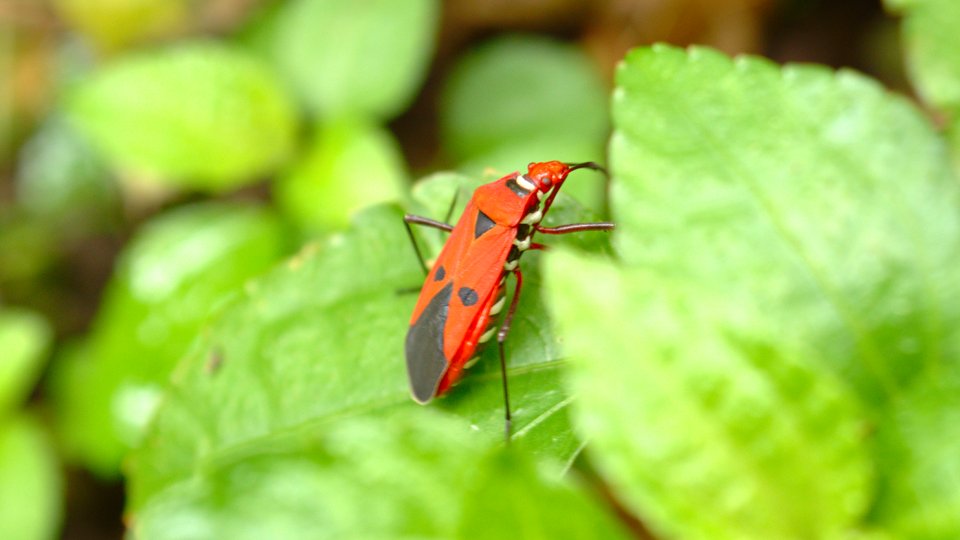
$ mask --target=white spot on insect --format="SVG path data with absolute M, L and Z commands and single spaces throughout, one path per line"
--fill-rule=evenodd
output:
M 498 314 L 502 309 L 505 303 L 506 296 L 502 296 L 489 310 L 489 315 L 493 316 Z
M 492 327 L 479 338 L 478 343 L 485 343 L 490 340 L 495 333 L 497 329 L 496 327 Z
M 523 251 L 529 249 L 531 244 L 532 240 L 531 236 L 527 236 L 525 239 L 521 240 L 515 239 L 513 244 L 517 246 L 518 250 Z
M 512 271 L 516 269 L 518 265 L 518 261 L 519 260 L 515 259 L 513 260 L 508 262 L 503 266 L 504 270 L 508 271 Z
M 534 224 L 538 223 L 542 220 L 543 216 L 542 209 L 538 209 L 537 211 L 528 214 L 521 220 L 520 224 Z
M 536 185 L 529 180 L 525 175 L 519 175 L 516 179 L 518 185 L 524 189 L 528 191 L 533 191 L 536 189 Z

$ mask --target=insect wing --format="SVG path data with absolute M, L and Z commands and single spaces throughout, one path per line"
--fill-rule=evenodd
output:
M 436 393 L 437 387 L 453 361 L 465 362 L 473 351 L 461 351 L 464 340 L 490 296 L 497 289 L 506 257 L 516 233 L 514 228 L 500 226 L 485 218 L 471 201 L 451 234 L 426 279 L 411 320 L 405 346 L 406 362 L 413 396 L 419 403 L 427 403 Z

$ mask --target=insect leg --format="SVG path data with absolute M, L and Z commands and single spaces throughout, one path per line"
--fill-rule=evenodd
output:
M 424 258 L 410 226 L 410 223 L 427 226 L 449 232 L 453 230 L 453 226 L 446 223 L 437 221 L 429 218 L 409 214 L 405 214 L 404 219 L 404 223 L 406 230 L 409 239 L 425 275 L 429 274 L 429 269 L 427 266 Z
M 537 226 L 534 230 L 546 234 L 563 234 L 586 231 L 609 231 L 615 229 L 615 224 L 608 222 L 598 222 L 594 223 L 578 223 L 563 225 L 555 227 L 547 227 Z
M 518 267 L 512 271 L 516 279 L 515 291 L 508 310 L 497 334 L 498 347 L 503 389 L 505 417 L 505 436 L 508 444 L 511 436 L 511 410 L 509 400 L 509 396 L 504 346 L 504 342 L 509 332 L 514 315 L 518 305 L 519 297 L 522 285 L 522 273 Z

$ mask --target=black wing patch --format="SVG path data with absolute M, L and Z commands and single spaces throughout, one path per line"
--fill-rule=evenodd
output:
M 454 289 L 451 281 L 435 295 L 424 309 L 418 319 L 410 328 L 406 337 L 405 352 L 409 380 L 414 399 L 420 403 L 427 403 L 433 398 L 440 381 L 447 369 L 449 363 L 444 354 L 444 331 L 449 309 L 449 303 Z
M 488 231 L 494 226 L 494 222 L 491 218 L 481 211 L 478 211 L 478 215 L 476 221 L 474 234 L 476 239 Z
M 441 281 L 445 278 L 446 272 L 445 273 L 445 269 L 442 265 L 437 268 L 437 269 L 434 275 L 434 281 Z

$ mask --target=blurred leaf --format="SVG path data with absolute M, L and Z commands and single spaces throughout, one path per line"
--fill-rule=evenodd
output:
M 903 15 L 902 30 L 907 58 L 907 67 L 919 93 L 931 104 L 943 110 L 955 113 L 960 112 L 960 35 L 956 31 L 960 24 L 960 4 L 954 0 L 884 0 L 888 8 Z
M 724 292 L 725 297 L 768 307 L 766 316 L 786 334 L 815 345 L 824 365 L 841 374 L 873 412 L 881 408 L 916 376 L 960 355 L 960 276 L 955 267 L 960 254 L 959 184 L 952 174 L 943 144 L 925 118 L 905 99 L 883 92 L 875 83 L 854 73 L 807 66 L 778 67 L 757 58 L 731 59 L 706 49 L 681 50 L 659 46 L 633 51 L 619 71 L 614 103 L 615 134 L 610 147 L 614 170 L 613 209 L 620 228 L 614 242 L 624 260 L 666 278 Z
M 61 398 L 59 417 L 69 451 L 100 474 L 115 474 L 124 453 L 139 442 L 143 429 L 155 409 L 173 366 L 184 355 L 207 317 L 250 278 L 267 270 L 285 251 L 284 232 L 273 215 L 258 208 L 238 204 L 211 203 L 174 210 L 147 224 L 121 257 L 88 343 L 68 354 L 56 383 L 55 395 Z
M 303 101 L 318 114 L 327 118 L 344 116 L 380 119 L 392 117 L 407 106 L 424 75 L 433 49 L 434 36 L 439 15 L 439 4 L 434 0 L 368 0 L 359 3 L 351 0 L 294 0 L 272 15 L 277 18 L 264 29 L 270 36 L 269 40 L 259 37 L 257 41 L 268 43 L 268 52 Z
M 506 538 L 520 534 L 524 538 L 539 538 L 528 533 L 552 531 L 550 538 L 584 538 L 576 532 L 616 532 L 612 523 L 570 484 L 547 479 L 521 456 L 487 451 L 483 437 L 444 415 L 409 407 L 383 418 L 375 414 L 337 419 L 256 439 L 210 462 L 198 474 L 153 496 L 134 519 L 136 535 L 145 540 L 170 539 L 231 538 Z
M 23 540 L 40 540 L 56 538 L 61 520 L 61 482 L 53 450 L 37 423 L 23 415 L 0 422 L 0 538 Z
M 52 338 L 50 328 L 42 318 L 34 313 L 23 310 L 5 308 L 0 310 L 0 379 L 0 422 L 24 401 L 33 387 L 44 363 L 46 353 Z
M 61 118 L 54 116 L 43 125 L 24 146 L 20 154 L 19 164 L 16 177 L 18 202 L 34 216 L 59 224 L 69 233 L 97 226 L 119 213 L 119 199 L 116 187 L 105 165 L 82 138 Z
M 313 232 L 346 227 L 356 210 L 380 202 L 399 199 L 406 182 L 403 159 L 397 144 L 386 130 L 361 122 L 341 121 L 330 124 L 319 130 L 311 146 L 299 161 L 279 179 L 275 189 L 277 202 L 287 216 L 304 229 Z
M 908 70 L 916 90 L 926 102 L 946 113 L 950 123 L 948 132 L 952 142 L 955 163 L 960 171 L 960 33 L 956 32 L 960 25 L 960 2 L 953 0 L 884 0 L 889 9 L 903 15 L 902 31 Z
M 164 50 L 131 56 L 105 67 L 91 79 L 78 86 L 68 103 L 72 119 L 113 164 L 122 169 L 193 189 L 222 191 L 256 180 L 255 175 L 267 172 L 281 163 L 291 151 L 296 128 L 294 110 L 271 73 L 266 67 L 240 50 L 213 43 L 193 43 Z
M 582 539 L 590 538 L 607 539 L 629 538 L 612 517 L 583 491 L 545 470 L 538 471 L 525 455 L 514 452 L 499 452 L 476 464 L 479 473 L 473 483 L 464 490 L 463 514 L 458 525 L 456 538 L 476 540 L 487 539 L 521 538 L 525 540 Z M 539 475 L 542 480 L 533 482 Z
M 469 163 L 471 169 L 494 168 L 507 173 L 519 164 L 556 159 L 567 161 L 603 160 L 603 142 L 608 130 L 606 115 L 607 96 L 598 71 L 583 52 L 571 46 L 538 37 L 512 36 L 491 41 L 463 59 L 450 76 L 445 89 L 441 120 L 444 147 L 457 158 Z
M 352 228 L 306 250 L 247 289 L 244 297 L 230 303 L 202 334 L 202 338 L 178 367 L 173 384 L 135 461 L 131 485 L 132 509 L 139 509 L 148 500 L 173 485 L 189 480 L 200 464 L 218 460 L 244 447 L 293 431 L 320 429 L 329 422 L 363 413 L 381 414 L 418 408 L 410 398 L 403 358 L 404 337 L 416 298 L 396 291 L 420 284 L 423 279 L 402 224 L 402 215 L 397 209 L 380 206 L 359 214 Z M 560 387 L 559 374 L 562 367 L 556 338 L 551 333 L 537 293 L 536 257 L 534 253 L 523 261 L 531 275 L 507 345 L 511 395 L 514 405 L 514 435 L 519 445 L 570 461 L 580 447 L 571 434 L 565 412 L 570 399 Z M 454 412 L 489 441 L 501 441 L 503 432 L 503 401 L 495 348 L 491 348 L 459 387 L 433 405 Z
M 856 412 L 845 392 L 853 389 L 870 417 L 880 419 L 914 381 L 927 378 L 960 355 L 957 331 L 960 279 L 955 270 L 960 237 L 958 190 L 942 142 L 916 108 L 856 74 L 807 66 L 779 67 L 749 56 L 733 61 L 714 51 L 657 46 L 632 52 L 618 71 L 611 159 L 615 177 L 613 204 L 619 231 L 614 240 L 623 262 L 648 273 L 621 272 L 562 258 L 552 267 L 554 300 L 573 351 L 587 358 L 574 382 L 583 395 L 582 432 L 596 436 L 598 462 L 639 512 L 665 530 L 713 538 L 754 530 L 762 537 L 816 537 L 853 527 L 869 496 L 865 460 L 856 438 Z M 597 332 L 616 324 L 641 330 L 643 339 L 596 339 Z M 702 435 L 665 437 L 672 425 L 697 433 L 696 421 L 676 419 L 680 414 L 701 414 Z M 623 437 L 615 419 L 653 428 Z M 840 391 L 822 369 L 837 372 L 848 385 Z M 889 425 L 881 424 L 879 438 L 900 436 Z M 899 471 L 881 468 L 881 484 Z M 629 381 L 651 381 L 639 393 Z M 616 384 L 638 395 L 628 402 Z M 697 406 L 684 413 L 682 398 Z M 930 495 L 942 502 L 953 496 Z
M 960 538 L 960 370 L 959 359 L 954 358 L 948 369 L 933 373 L 915 382 L 902 398 L 893 404 L 879 431 L 880 437 L 878 454 L 882 468 L 888 472 L 887 482 L 882 486 L 880 501 L 875 511 L 875 520 L 883 525 L 887 525 L 897 538 L 924 539 Z
M 99 46 L 108 50 L 118 49 L 136 43 L 171 35 L 183 29 L 188 19 L 189 9 L 192 4 L 189 0 L 54 0 L 53 4 L 57 9 L 59 15 L 74 28 L 87 35 Z
M 547 266 L 552 303 L 568 351 L 578 359 L 571 377 L 572 394 L 579 396 L 574 416 L 600 471 L 625 504 L 663 536 L 681 538 L 834 538 L 855 525 L 869 502 L 872 475 L 863 437 L 863 426 L 852 395 L 826 373 L 815 370 L 807 359 L 817 351 L 784 338 L 759 307 L 703 289 L 559 253 L 552 255 Z

